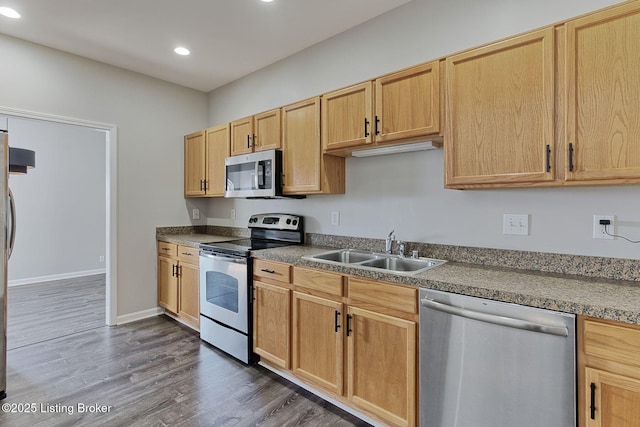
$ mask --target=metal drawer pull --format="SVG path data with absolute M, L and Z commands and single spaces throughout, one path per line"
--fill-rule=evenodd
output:
M 437 302 L 429 299 L 421 299 L 421 305 L 436 310 L 461 317 L 507 327 L 554 335 L 568 337 L 568 329 L 563 326 L 555 326 L 539 324 L 534 322 L 518 319 L 478 312 Z
M 262 271 L 270 274 L 272 274 L 277 273 L 273 270 L 265 269 L 260 270 Z
M 161 248 L 161 250 L 166 251 L 170 251 L 171 249 L 166 247 L 162 247 L 164 248 Z
M 180 254 L 187 256 L 193 256 L 191 253 L 187 252 L 183 252 Z

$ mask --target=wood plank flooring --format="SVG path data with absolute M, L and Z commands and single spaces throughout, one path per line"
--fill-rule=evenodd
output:
M 19 412 L 0 411 L 0 425 L 4 427 L 31 426 L 222 426 L 363 426 L 367 424 L 258 366 L 246 366 L 201 341 L 196 333 L 165 316 L 161 316 L 115 327 L 100 326 L 81 331 L 73 331 L 40 341 L 13 347 L 8 353 L 7 397 L 2 403 Z M 13 313 L 20 310 L 15 298 L 8 303 L 14 305 L 9 315 L 10 327 Z M 35 411 L 25 414 L 24 404 Z M 15 326 L 13 333 L 21 335 Z M 28 320 L 22 320 L 24 326 L 29 324 Z M 104 305 L 100 309 L 104 317 Z
M 9 287 L 7 296 L 8 304 L 8 326 L 7 346 L 9 350 L 42 341 L 96 328 L 105 326 L 105 295 L 106 283 L 104 274 L 33 284 Z

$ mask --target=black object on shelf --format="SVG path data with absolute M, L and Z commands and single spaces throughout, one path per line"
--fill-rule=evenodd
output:
M 35 167 L 35 151 L 21 148 L 9 147 L 9 173 L 14 174 L 26 174 L 28 169 Z

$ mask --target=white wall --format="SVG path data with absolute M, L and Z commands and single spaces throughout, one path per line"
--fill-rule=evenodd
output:
M 189 224 L 188 207 L 183 198 L 183 135 L 207 126 L 207 98 L 206 94 L 48 48 L 0 35 L 0 49 L 2 53 L 0 106 L 118 125 L 117 163 L 117 314 L 121 316 L 157 307 L 155 264 L 156 260 L 155 227 L 161 225 Z
M 82 127 L 35 120 L 9 117 L 10 146 L 26 148 L 36 151 L 36 168 L 29 170 L 27 175 L 10 175 L 9 182 L 16 201 L 16 220 L 17 230 L 13 254 L 9 261 L 8 274 L 10 283 L 26 283 L 105 270 L 105 261 L 100 262 L 100 256 L 106 257 L 106 134 L 102 132 Z
M 245 226 L 249 215 L 256 212 L 289 211 L 306 215 L 309 232 L 381 238 L 394 228 L 398 239 L 437 243 L 640 259 L 640 247 L 619 240 L 592 240 L 592 218 L 594 214 L 616 215 L 619 222 L 618 232 L 640 240 L 640 203 L 637 186 L 465 191 L 443 190 L 443 150 L 429 152 L 347 160 L 347 190 L 344 196 L 311 196 L 304 200 L 211 200 L 207 211 L 209 224 Z M 408 4 L 215 91 L 209 95 L 209 122 L 213 125 L 299 100 L 464 49 L 553 23 L 615 3 L 609 0 L 584 0 L 520 2 L 510 0 L 458 1 L 414 0 Z M 503 213 L 526 213 L 531 215 L 530 236 L 506 236 L 502 234 L 502 217 Z M 341 212 L 341 226 L 330 226 L 330 211 Z M 231 207 L 237 209 L 237 221 L 229 220 Z

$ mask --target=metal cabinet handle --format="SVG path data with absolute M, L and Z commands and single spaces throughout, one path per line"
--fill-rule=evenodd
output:
M 550 160 L 551 152 L 550 146 L 548 143 L 546 146 L 546 172 L 550 172 L 551 170 L 551 158 Z
M 187 252 L 182 252 L 181 255 L 189 256 L 193 256 L 191 253 Z
M 380 120 L 378 116 L 376 114 L 375 119 L 375 129 L 374 131 L 375 135 L 379 135 L 380 133 L 379 126 Z
M 347 337 L 350 336 L 350 333 L 353 332 L 351 328 L 351 323 L 352 315 L 347 314 L 346 329 L 346 335 Z
M 365 138 L 369 136 L 371 134 L 368 131 L 368 125 L 370 124 L 369 120 L 365 117 L 364 120 L 364 136 Z
M 273 274 L 276 272 L 273 270 L 265 269 L 261 269 L 261 271 L 271 274 Z
M 545 325 L 524 320 L 483 313 L 445 304 L 428 299 L 421 299 L 422 306 L 457 316 L 502 326 L 554 335 L 568 337 L 568 328 L 561 326 Z
M 574 168 L 573 158 L 574 150 L 573 143 L 570 143 L 569 146 L 569 171 L 573 172 Z
M 590 418 L 595 421 L 595 413 L 596 409 L 595 402 L 595 395 L 596 387 L 595 383 L 592 382 L 590 385 L 590 392 L 591 390 L 590 397 Z
M 334 325 L 334 331 L 337 332 L 340 327 L 339 322 L 339 317 L 341 313 L 337 310 L 335 310 Z
M 176 275 L 176 265 L 174 264 L 172 264 L 172 277 L 175 277 Z
M 162 247 L 164 248 L 161 248 L 161 250 L 166 251 L 170 251 L 171 249 L 166 247 Z
M 250 141 L 251 136 L 249 135 L 247 135 L 247 147 L 248 149 L 251 148 Z

